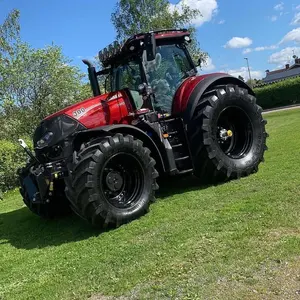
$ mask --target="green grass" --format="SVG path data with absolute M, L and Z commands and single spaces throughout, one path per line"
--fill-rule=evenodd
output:
M 300 140 L 299 136 L 300 122 L 300 109 L 276 113 L 267 114 L 269 137 L 265 163 L 261 165 L 258 173 L 249 177 L 217 186 L 201 187 L 193 180 L 176 180 L 162 188 L 157 202 L 151 206 L 150 213 L 138 220 L 112 231 L 100 233 L 74 216 L 52 222 L 39 219 L 24 206 L 17 191 L 8 192 L 0 203 L 0 299 L 89 299 L 164 299 L 299 299 L 297 292 L 300 288 L 300 249 Z

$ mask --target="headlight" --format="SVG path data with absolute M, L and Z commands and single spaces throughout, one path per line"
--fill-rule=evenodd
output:
M 54 132 L 48 132 L 38 141 L 37 142 L 37 148 L 40 149 L 41 149 L 48 146 L 50 143 L 54 134 L 52 133 Z
M 51 119 L 42 121 L 42 122 L 35 131 L 33 139 L 34 141 L 34 147 L 39 150 L 51 146 L 55 145 L 66 138 L 68 136 L 77 131 L 83 130 L 86 128 L 76 120 L 66 115 L 61 115 Z

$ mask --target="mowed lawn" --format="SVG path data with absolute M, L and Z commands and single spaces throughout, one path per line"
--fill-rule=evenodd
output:
M 114 230 L 100 233 L 75 216 L 53 221 L 40 220 L 25 207 L 17 191 L 9 192 L 0 203 L 0 299 L 166 299 L 300 299 L 300 109 L 264 115 L 268 122 L 267 128 L 270 135 L 265 163 L 261 165 L 258 173 L 242 179 L 217 186 L 201 187 L 194 179 L 176 180 L 162 187 L 157 202 L 152 205 L 149 213 L 140 219 Z

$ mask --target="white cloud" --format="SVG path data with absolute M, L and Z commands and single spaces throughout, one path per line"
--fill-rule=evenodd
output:
M 243 54 L 245 54 L 253 52 L 258 52 L 268 50 L 273 50 L 278 48 L 278 46 L 276 45 L 273 45 L 269 46 L 262 46 L 254 48 L 248 48 L 243 51 Z
M 225 23 L 225 20 L 221 20 L 217 23 L 221 25 Z
M 214 65 L 212 60 L 209 56 L 206 61 L 206 64 L 202 66 L 202 71 L 211 71 L 215 69 L 215 65 Z
M 276 15 L 272 15 L 274 16 L 270 17 L 270 20 L 273 22 L 277 21 L 278 17 Z
M 246 81 L 249 79 L 249 75 L 248 68 L 246 67 L 240 67 L 242 68 L 229 70 L 224 71 L 224 70 L 219 72 L 224 72 L 229 74 L 235 77 L 242 76 Z M 256 70 L 252 70 L 252 68 L 250 68 L 251 78 L 254 79 L 262 79 L 264 76 L 265 75 L 263 71 Z
M 247 54 L 252 52 L 254 50 L 250 48 L 246 48 L 243 52 L 243 54 Z
M 291 23 L 291 25 L 300 25 L 300 12 L 296 13 Z
M 280 11 L 284 9 L 284 3 L 282 2 L 274 6 L 274 10 Z
M 217 0 L 181 0 L 179 3 L 175 4 L 170 4 L 170 7 L 171 11 L 178 10 L 180 13 L 182 10 L 182 6 L 186 6 L 190 7 L 194 9 L 199 9 L 201 13 L 201 16 L 196 19 L 192 20 L 191 21 L 192 24 L 196 26 L 200 26 L 204 23 L 206 22 L 210 22 L 213 16 L 217 13 L 218 9 L 218 7 Z
M 224 48 L 243 48 L 247 47 L 251 45 L 253 41 L 250 38 L 246 37 L 243 38 L 239 37 L 233 37 L 232 39 L 227 42 L 224 46 Z
M 292 57 L 294 54 L 298 56 L 300 56 L 300 47 L 288 47 L 284 49 L 283 49 L 280 51 L 272 54 L 269 58 L 268 62 L 271 64 L 276 64 L 282 66 L 286 64 L 287 63 L 292 63 L 293 59 Z
M 299 27 L 295 29 L 294 29 L 286 34 L 281 41 L 280 44 L 295 41 L 293 42 L 300 43 L 300 27 Z
M 246 48 L 243 52 L 243 54 L 247 54 L 253 52 L 253 49 L 249 48 Z

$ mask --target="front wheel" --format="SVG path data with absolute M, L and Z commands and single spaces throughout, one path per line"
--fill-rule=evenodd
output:
M 82 145 L 81 150 L 77 153 L 72 169 L 70 177 L 66 181 L 66 193 L 72 205 L 71 206 L 79 216 L 96 226 L 119 226 L 141 216 L 147 212 L 150 204 L 154 199 L 154 193 L 157 188 L 156 179 L 159 173 L 154 169 L 155 161 L 150 155 L 150 150 L 144 147 L 141 141 L 136 139 L 129 135 L 116 134 L 115 136 L 111 137 L 98 138 Z
M 264 153 L 267 149 L 266 142 L 267 134 L 265 129 L 266 121 L 262 117 L 262 109 L 256 104 L 256 100 L 254 96 L 249 94 L 247 90 L 238 86 L 230 85 L 217 86 L 205 93 L 205 94 L 199 102 L 192 121 L 189 127 L 189 134 L 195 169 L 195 175 L 205 182 L 213 183 L 247 176 L 252 173 L 257 172 L 259 164 L 264 160 Z

